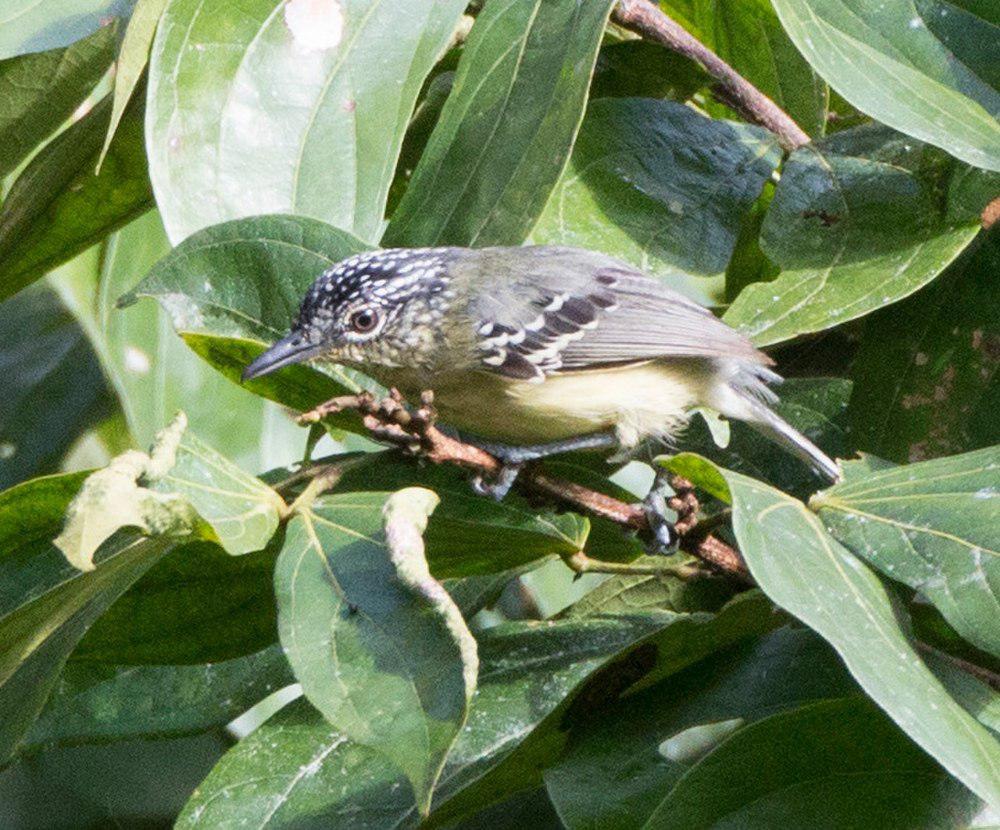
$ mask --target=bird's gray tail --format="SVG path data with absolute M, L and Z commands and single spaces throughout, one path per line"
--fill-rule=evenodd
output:
M 805 436 L 772 411 L 763 403 L 757 400 L 749 400 L 749 407 L 754 417 L 745 419 L 747 424 L 766 437 L 787 449 L 807 464 L 818 474 L 833 482 L 840 481 L 841 473 L 836 463 Z

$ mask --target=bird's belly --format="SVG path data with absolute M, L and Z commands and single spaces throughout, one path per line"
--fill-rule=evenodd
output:
M 491 440 L 520 445 L 554 441 L 611 429 L 616 430 L 623 445 L 630 446 L 649 436 L 668 437 L 686 423 L 687 411 L 703 399 L 704 371 L 690 361 L 653 361 L 643 364 L 607 369 L 552 375 L 541 383 L 513 381 L 485 373 L 459 373 L 435 377 L 433 385 L 436 405 L 442 421 L 456 428 Z

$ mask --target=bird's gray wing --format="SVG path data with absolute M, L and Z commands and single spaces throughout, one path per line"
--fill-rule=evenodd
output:
M 542 380 L 546 375 L 640 362 L 661 357 L 731 358 L 765 366 L 772 362 L 743 336 L 698 304 L 617 260 L 583 251 L 555 248 L 521 249 L 535 254 L 525 257 L 513 276 L 482 285 L 473 309 L 476 340 L 483 368 L 512 378 Z

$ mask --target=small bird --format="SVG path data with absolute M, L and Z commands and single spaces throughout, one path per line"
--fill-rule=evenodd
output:
M 323 272 L 309 289 L 290 332 L 247 367 L 242 378 L 251 379 L 293 363 L 320 359 L 353 366 L 412 399 L 431 388 L 441 421 L 465 434 L 477 437 L 509 467 L 492 492 L 502 498 L 523 461 L 573 449 L 615 447 L 627 452 L 649 439 L 671 442 L 684 427 L 693 408 L 708 407 L 727 417 L 745 422 L 783 446 L 831 480 L 839 479 L 838 465 L 768 407 L 778 400 L 768 385 L 782 380 L 770 367 L 773 361 L 710 311 L 619 260 L 591 251 L 566 247 L 528 246 L 524 247 L 387 249 L 356 254 Z

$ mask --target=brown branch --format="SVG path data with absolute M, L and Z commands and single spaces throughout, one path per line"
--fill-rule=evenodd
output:
M 1000 675 L 986 668 L 941 650 L 921 640 L 916 640 L 915 644 L 920 651 L 934 656 L 953 665 L 960 670 L 974 677 L 989 686 L 996 691 L 1000 692 Z
M 648 0 L 620 0 L 612 13 L 612 20 L 624 28 L 695 61 L 719 82 L 717 93 L 721 100 L 749 121 L 764 127 L 774 133 L 785 148 L 791 150 L 808 143 L 810 138 L 791 117 L 768 97 L 740 75 L 728 64 Z
M 456 465 L 487 476 L 497 476 L 503 467 L 499 460 L 482 449 L 447 435 L 436 427 L 432 393 L 424 392 L 419 409 L 408 409 L 399 393 L 394 389 L 389 397 L 378 401 L 370 392 L 335 398 L 300 416 L 300 423 L 316 423 L 330 415 L 349 410 L 357 411 L 362 417 L 362 422 L 374 438 L 419 455 L 435 463 Z M 530 464 L 518 477 L 517 486 L 534 494 L 543 496 L 594 516 L 606 518 L 630 530 L 645 532 L 650 529 L 642 505 L 627 503 L 579 484 L 549 475 L 536 466 Z M 679 549 L 702 560 L 718 570 L 748 582 L 752 581 L 743 559 L 735 549 L 698 527 L 699 504 L 690 482 L 676 477 L 672 483 L 677 493 L 668 500 L 668 506 L 678 513 L 677 528 L 680 538 Z M 597 570 L 593 560 L 587 560 L 587 570 Z

